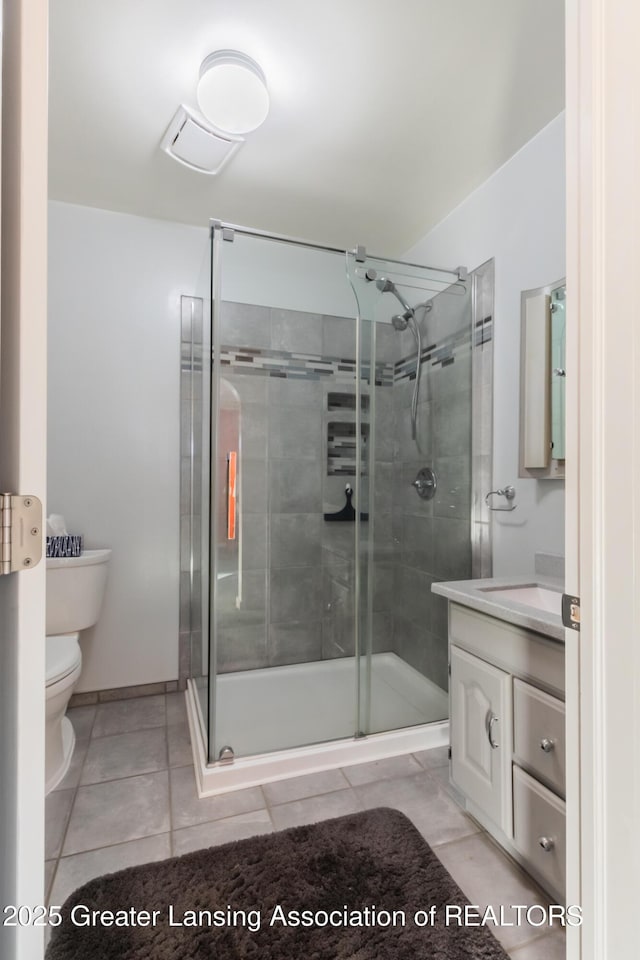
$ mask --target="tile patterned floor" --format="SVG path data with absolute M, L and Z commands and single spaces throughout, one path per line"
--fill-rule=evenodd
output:
M 201 800 L 197 799 L 183 694 L 177 693 L 71 709 L 68 714 L 76 730 L 77 744 L 72 765 L 65 779 L 46 801 L 46 880 L 49 903 L 60 904 L 79 885 L 100 874 L 221 843 L 383 805 L 399 808 L 412 820 L 473 904 L 548 904 L 548 898 L 458 806 L 448 782 L 446 748 L 441 748 L 284 780 Z M 500 927 L 494 931 L 513 960 L 565 960 L 565 942 L 560 928 Z

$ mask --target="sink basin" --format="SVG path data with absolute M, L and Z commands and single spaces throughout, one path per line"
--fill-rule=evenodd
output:
M 555 590 L 539 585 L 523 585 L 525 586 L 481 588 L 481 592 L 491 595 L 492 598 L 512 601 L 561 616 L 562 612 L 561 601 L 562 594 Z

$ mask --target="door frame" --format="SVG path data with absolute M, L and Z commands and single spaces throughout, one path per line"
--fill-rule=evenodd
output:
M 640 254 L 640 133 L 640 10 L 636 0 L 566 0 L 567 98 L 567 283 L 571 306 L 567 354 L 568 418 L 566 543 L 568 592 L 581 597 L 582 632 L 567 631 L 568 781 L 568 903 L 582 903 L 584 926 L 568 930 L 568 960 L 617 960 L 635 956 L 637 935 L 635 895 L 640 879 L 640 651 L 638 645 L 640 613 L 640 315 L 632 293 Z
M 47 165 L 47 47 L 48 41 L 47 0 L 4 0 L 2 12 L 2 156 L 1 174 L 0 381 L 0 482 L 3 491 L 34 495 L 45 501 L 46 477 Z M 44 903 L 44 797 L 45 561 L 33 569 L 1 577 L 0 585 L 0 911 L 10 904 L 34 906 Z M 0 927 L 0 954 L 8 960 L 42 960 L 44 928 L 31 926 Z

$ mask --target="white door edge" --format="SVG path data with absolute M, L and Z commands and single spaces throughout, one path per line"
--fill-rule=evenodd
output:
M 573 380 L 568 401 L 568 462 L 575 464 L 567 479 L 567 589 L 582 597 L 581 634 L 567 637 L 568 776 L 569 898 L 582 903 L 585 920 L 581 931 L 569 930 L 567 960 L 616 960 L 637 955 L 636 893 L 640 880 L 640 576 L 640 514 L 638 510 L 640 483 L 640 320 L 635 291 L 640 248 L 640 112 L 637 92 L 640 88 L 640 8 L 635 0 L 567 0 L 568 290 L 572 305 L 567 356 L 568 383 Z
M 3 49 L 2 128 L 2 336 L 0 340 L 2 430 L 0 434 L 0 483 L 3 491 L 34 494 L 44 502 L 46 479 L 47 136 L 47 0 L 4 0 L 2 12 Z M 41 960 L 43 953 L 43 928 L 28 923 L 6 926 L 6 906 L 38 907 L 44 900 L 44 713 L 45 661 L 44 650 L 45 562 L 34 569 L 0 578 L 0 852 L 0 956 L 9 960 Z

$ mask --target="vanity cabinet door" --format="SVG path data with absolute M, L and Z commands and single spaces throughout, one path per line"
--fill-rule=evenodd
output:
M 451 771 L 452 781 L 480 811 L 484 813 L 510 837 L 512 832 L 511 774 L 512 730 L 511 679 L 509 674 L 455 646 L 451 646 L 451 717 L 450 721 L 452 761 Z

